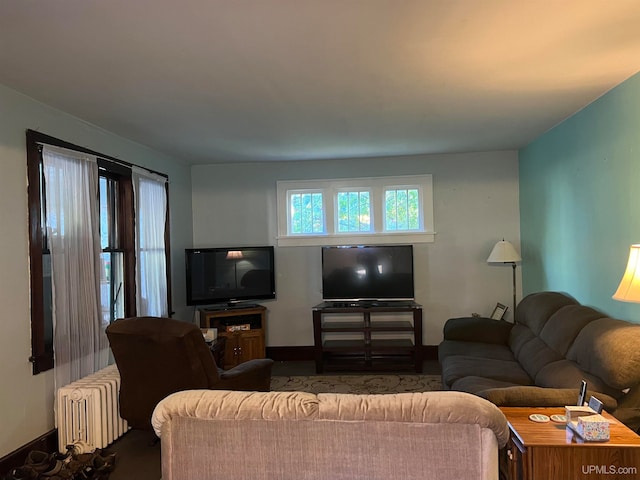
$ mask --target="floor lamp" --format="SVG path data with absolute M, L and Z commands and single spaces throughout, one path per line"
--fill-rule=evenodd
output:
M 495 244 L 487 260 L 487 263 L 492 264 L 497 263 L 504 264 L 509 263 L 512 265 L 513 273 L 513 307 L 514 323 L 515 321 L 516 297 L 516 262 L 521 261 L 521 257 L 517 252 L 511 243 L 503 239 Z

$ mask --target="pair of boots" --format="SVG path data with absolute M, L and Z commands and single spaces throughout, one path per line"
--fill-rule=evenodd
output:
M 67 446 L 66 454 L 55 453 L 51 454 L 39 451 L 30 451 L 24 465 L 11 470 L 4 480 L 107 480 L 115 465 L 115 454 L 103 456 L 99 449 L 88 449 L 86 445 L 78 443 Z

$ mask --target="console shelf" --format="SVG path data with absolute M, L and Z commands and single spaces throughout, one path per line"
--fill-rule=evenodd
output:
M 380 306 L 349 304 L 336 306 L 330 302 L 324 302 L 313 307 L 314 341 L 316 372 L 321 373 L 325 370 L 366 370 L 370 371 L 413 370 L 418 373 L 422 373 L 422 307 L 414 302 L 403 302 L 397 305 L 391 303 Z M 334 315 L 356 315 L 364 317 L 362 321 L 332 321 L 325 318 Z M 372 316 L 385 313 L 397 317 L 411 315 L 411 320 L 402 319 L 394 320 L 372 320 Z M 342 334 L 354 337 L 348 339 L 330 338 Z
M 414 328 L 412 323 L 408 321 L 380 321 L 378 322 L 372 322 L 368 328 L 372 331 L 404 331 L 413 332 Z M 360 332 L 367 328 L 363 322 L 324 322 L 321 329 L 325 332 L 339 332 L 358 331 Z

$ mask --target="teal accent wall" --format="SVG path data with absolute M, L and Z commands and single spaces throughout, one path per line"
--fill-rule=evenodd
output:
M 640 305 L 616 301 L 611 298 L 617 287 L 625 267 L 630 244 L 640 243 L 640 74 L 636 74 L 519 151 L 522 270 L 523 294 L 547 290 L 566 292 L 584 304 L 592 306 L 613 317 L 640 323 Z

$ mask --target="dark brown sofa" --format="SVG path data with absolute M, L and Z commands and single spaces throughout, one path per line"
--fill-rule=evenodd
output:
M 529 295 L 520 302 L 515 313 L 515 324 L 478 317 L 448 319 L 444 327 L 444 339 L 438 350 L 444 388 L 472 393 L 487 399 L 499 406 L 560 406 L 576 404 L 580 381 L 584 379 L 588 384 L 588 399 L 591 394 L 603 401 L 607 410 L 634 430 L 640 428 L 640 325 L 609 318 L 595 309 L 581 305 L 574 299 L 559 292 L 542 292 Z

